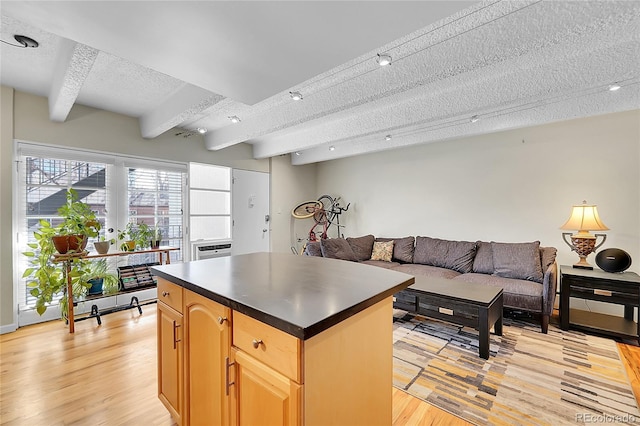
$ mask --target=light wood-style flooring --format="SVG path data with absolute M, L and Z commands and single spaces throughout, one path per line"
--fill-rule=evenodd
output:
M 34 426 L 43 425 L 173 425 L 170 416 L 157 397 L 156 371 L 156 305 L 147 305 L 141 317 L 136 310 L 123 311 L 103 317 L 103 325 L 98 327 L 94 319 L 76 323 L 76 334 L 70 334 L 61 320 L 20 328 L 17 332 L 0 335 L 0 424 Z M 394 388 L 393 393 L 393 425 L 464 425 L 468 423 Z M 640 394 L 640 348 L 631 345 L 619 344 L 637 398 Z

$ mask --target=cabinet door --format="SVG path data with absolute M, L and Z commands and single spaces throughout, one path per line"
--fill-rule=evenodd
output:
M 302 386 L 243 352 L 234 348 L 233 355 L 235 366 L 235 377 L 232 395 L 232 424 L 241 425 L 301 425 L 301 400 Z
M 228 308 L 190 291 L 184 291 L 185 301 L 184 313 L 185 321 L 185 386 L 186 398 L 184 419 L 186 425 L 222 425 L 229 424 L 229 398 L 226 385 L 227 367 L 230 355 L 230 326 L 231 316 Z
M 157 313 L 158 377 L 158 394 L 159 398 L 168 410 L 178 425 L 182 424 L 182 384 L 183 380 L 182 375 L 182 368 L 183 346 L 181 341 L 182 335 L 182 315 L 170 307 L 159 301 Z

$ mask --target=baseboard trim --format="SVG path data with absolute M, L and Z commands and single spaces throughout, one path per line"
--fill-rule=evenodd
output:
M 12 324 L 4 325 L 5 326 L 0 326 L 0 334 L 4 334 L 14 332 L 18 329 L 17 324 L 13 323 Z

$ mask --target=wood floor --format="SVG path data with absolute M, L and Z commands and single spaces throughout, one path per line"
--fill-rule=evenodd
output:
M 156 372 L 156 305 L 147 305 L 141 317 L 136 310 L 118 312 L 104 317 L 102 326 L 98 327 L 93 320 L 76 323 L 76 332 L 72 336 L 61 320 L 21 328 L 15 332 L 0 336 L 0 424 L 33 426 L 58 424 L 71 425 L 103 424 L 114 425 L 173 425 L 170 416 L 157 397 Z M 469 424 L 397 389 L 393 389 L 393 425 L 464 425 Z M 619 343 L 637 399 L 640 394 L 640 347 Z

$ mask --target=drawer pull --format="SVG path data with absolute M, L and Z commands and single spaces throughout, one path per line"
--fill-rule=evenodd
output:
M 254 339 L 252 342 L 253 347 L 256 349 L 262 344 L 264 344 L 262 340 L 260 339 Z
M 229 362 L 229 358 L 227 356 L 225 359 L 226 368 L 225 369 L 225 381 L 226 395 L 229 395 L 230 386 L 234 385 L 235 383 L 234 381 L 230 383 L 230 375 L 229 371 L 231 367 L 235 365 L 235 362 Z
M 170 293 L 167 291 L 163 291 L 162 294 L 163 297 L 165 297 L 169 296 Z
M 454 311 L 452 309 L 442 308 L 444 307 L 439 307 L 438 309 L 439 313 L 445 314 L 448 315 L 454 315 Z
M 595 295 L 608 296 L 612 296 L 612 292 L 608 290 L 594 289 L 593 292 Z
M 228 321 L 228 318 L 227 317 L 223 317 L 219 316 L 217 320 L 219 324 L 223 324 L 226 321 Z

